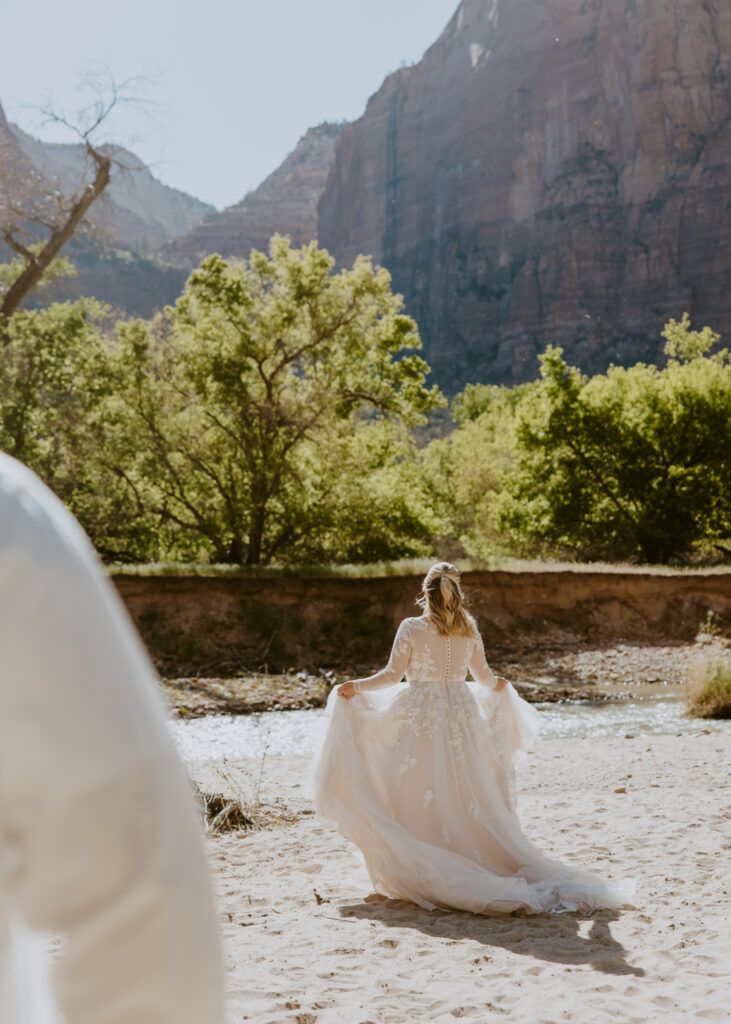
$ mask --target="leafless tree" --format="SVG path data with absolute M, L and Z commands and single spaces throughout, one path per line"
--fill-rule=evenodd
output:
M 100 144 L 99 138 L 113 111 L 123 103 L 149 108 L 154 105 L 140 93 L 150 81 L 141 75 L 118 84 L 106 67 L 85 75 L 83 88 L 92 93 L 92 102 L 71 118 L 50 105 L 38 109 L 45 122 L 63 126 L 85 146 L 88 168 L 77 189 L 70 192 L 61 188 L 59 182 L 46 178 L 35 169 L 9 131 L 0 132 L 0 237 L 21 261 L 21 268 L 0 298 L 0 343 L 8 343 L 7 325 L 30 291 L 40 283 L 64 246 L 85 223 L 89 210 L 108 186 L 114 169 L 125 170 L 118 147 Z

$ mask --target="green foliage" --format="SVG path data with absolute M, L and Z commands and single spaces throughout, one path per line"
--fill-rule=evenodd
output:
M 147 541 L 154 535 L 151 526 L 144 527 L 139 507 L 120 472 L 118 454 L 115 448 L 113 405 L 115 386 L 108 348 L 101 334 L 101 324 L 108 314 L 106 309 L 92 299 L 50 305 L 44 309 L 17 312 L 9 322 L 8 338 L 0 359 L 0 448 L 32 468 L 72 510 L 102 554 L 116 558 L 132 557 L 149 551 Z
M 315 460 L 319 487 L 313 489 L 321 502 L 292 554 L 299 563 L 325 563 L 332 562 L 363 564 L 384 560 L 425 556 L 431 553 L 431 539 L 436 523 L 433 511 L 426 500 L 419 473 L 413 439 L 402 423 L 380 417 L 356 424 L 346 423 L 326 448 L 320 448 Z
M 447 558 L 465 555 L 484 561 L 507 552 L 504 538 L 496 518 L 497 500 L 504 489 L 507 476 L 513 464 L 516 446 L 516 410 L 532 384 L 514 388 L 478 385 L 470 385 L 452 401 L 451 416 L 460 425 L 448 437 L 432 441 L 420 455 L 430 505 L 438 516 L 437 547 Z
M 0 364 L 0 444 L 3 450 L 29 465 L 60 493 L 69 498 L 74 489 L 76 453 L 85 443 L 105 386 L 104 366 L 106 354 L 99 332 L 98 321 L 104 314 L 104 309 L 92 300 L 54 305 L 38 311 L 21 311 L 12 318 L 9 327 L 9 343 L 4 347 Z
M 564 362 L 561 350 L 549 347 L 541 358 L 541 386 L 527 394 L 519 409 L 517 460 L 500 501 L 499 520 L 517 539 L 622 556 L 637 553 L 648 562 L 663 562 L 685 551 L 697 541 L 731 535 L 731 494 L 727 485 L 731 468 L 731 363 L 728 350 L 707 354 L 719 337 L 708 330 L 691 332 L 687 316 L 679 325 L 672 321 L 666 328 L 668 364 L 664 371 L 641 363 L 629 368 L 611 366 L 606 374 L 588 378 Z
M 60 278 L 73 277 L 77 274 L 74 264 L 70 260 L 64 257 L 58 257 L 50 263 L 37 287 L 41 287 Z M 9 263 L 0 265 L 0 297 L 4 294 L 20 275 L 26 267 L 26 263 L 19 255 Z M 28 251 L 35 255 L 42 249 L 41 243 L 28 246 Z
M 699 332 L 691 330 L 691 321 L 688 313 L 684 312 L 679 324 L 675 319 L 670 319 L 661 333 L 666 340 L 664 351 L 669 358 L 684 361 L 690 361 L 708 355 L 712 349 L 720 342 L 721 336 L 713 331 L 707 325 Z
M 541 358 L 541 379 L 513 388 L 471 384 L 451 403 L 453 431 L 417 450 L 414 431 L 443 400 L 437 388 L 426 387 L 427 364 L 413 350 L 421 347 L 415 323 L 406 315 L 386 273 L 361 256 L 350 270 L 334 272 L 333 259 L 314 243 L 299 249 L 275 235 L 268 254 L 253 251 L 248 264 L 210 256 L 191 275 L 179 300 L 152 321 L 119 322 L 115 339 L 103 336 L 106 309 L 91 299 L 16 312 L 7 324 L 0 360 L 0 447 L 32 467 L 72 509 L 104 557 L 114 562 L 171 561 L 257 566 L 364 564 L 433 556 L 491 561 L 530 554 L 667 562 L 700 544 L 723 546 L 731 534 L 731 358 L 709 327 L 694 332 L 687 314 L 665 327 L 667 366 L 616 367 L 590 378 L 565 362 L 561 350 L 549 347 Z M 0 288 L 11 282 L 18 266 L 0 267 Z
M 443 401 L 437 389 L 423 386 L 429 367 L 417 355 L 401 355 L 403 349 L 421 347 L 413 320 L 401 313 L 401 297 L 391 294 L 389 274 L 360 256 L 352 269 L 333 274 L 333 259 L 314 243 L 297 250 L 284 237 L 273 237 L 268 255 L 253 250 L 248 264 L 227 262 L 217 255 L 207 258 L 191 276 L 182 297 L 154 326 L 139 321 L 118 325 L 120 343 L 114 356 L 128 417 L 128 436 L 135 439 L 134 475 L 146 506 L 164 522 L 177 527 L 177 556 L 195 558 L 195 547 L 220 562 L 266 563 L 302 557 L 393 558 L 419 549 L 416 513 L 402 492 L 385 499 L 389 474 L 393 479 L 399 459 L 396 446 L 384 462 L 376 426 L 382 419 L 409 427 L 423 421 L 426 412 Z M 372 502 L 370 523 L 349 514 L 355 482 L 347 474 L 365 472 L 357 481 L 361 500 L 365 492 Z
M 724 719 L 731 718 L 731 660 L 727 657 L 706 658 L 695 670 L 695 676 L 688 691 L 688 712 L 695 717 Z

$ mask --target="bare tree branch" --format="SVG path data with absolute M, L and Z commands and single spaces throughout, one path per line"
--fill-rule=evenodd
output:
M 2 340 L 5 345 L 9 341 L 6 326 L 7 322 L 18 309 L 28 293 L 39 284 L 45 272 L 60 252 L 65 243 L 72 237 L 89 208 L 107 186 L 110 180 L 111 158 L 98 153 L 87 143 L 97 165 L 97 172 L 93 181 L 85 190 L 73 206 L 65 220 L 53 230 L 43 248 L 35 255 L 28 253 L 31 259 L 26 259 L 26 267 L 8 289 L 0 306 Z M 11 245 L 17 252 L 24 247 L 16 245 Z
M 125 169 L 120 146 L 102 142 L 98 136 L 120 104 L 130 104 L 149 112 L 157 107 L 141 93 L 151 84 L 147 76 L 135 76 L 117 84 L 106 65 L 99 65 L 86 72 L 82 85 L 92 96 L 92 101 L 72 116 L 55 108 L 51 102 L 37 109 L 42 114 L 45 124 L 53 123 L 67 129 L 83 143 L 91 178 L 85 170 L 78 188 L 66 195 L 58 181 L 45 178 L 37 172 L 19 145 L 14 145 L 12 137 L 0 138 L 0 237 L 23 261 L 24 267 L 2 296 L 0 304 L 0 347 L 9 341 L 8 324 L 31 290 L 39 284 L 63 247 L 84 225 L 90 208 L 104 193 L 111 179 L 113 168 Z

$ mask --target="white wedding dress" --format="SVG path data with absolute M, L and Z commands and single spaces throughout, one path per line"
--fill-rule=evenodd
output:
M 330 821 L 360 849 L 375 892 L 410 901 L 427 909 L 457 909 L 480 913 L 592 911 L 633 905 L 635 882 L 629 878 L 610 883 L 585 870 L 556 861 L 542 854 L 523 834 L 516 813 L 515 765 L 538 731 L 540 713 L 521 698 L 510 684 L 496 691 L 497 680 L 487 664 L 481 637 L 440 636 L 427 618 L 407 618 L 399 626 L 387 667 L 360 683 L 360 694 L 345 700 L 333 689 L 328 699 L 324 734 L 310 767 L 308 786 L 318 816 Z

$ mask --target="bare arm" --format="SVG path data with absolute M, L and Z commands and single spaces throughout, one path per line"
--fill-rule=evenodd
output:
M 348 681 L 340 686 L 338 691 L 339 695 L 347 699 L 362 691 L 377 689 L 398 683 L 402 680 L 411 658 L 412 648 L 408 620 L 403 620 L 398 629 L 393 644 L 389 660 L 385 668 L 370 676 Z

